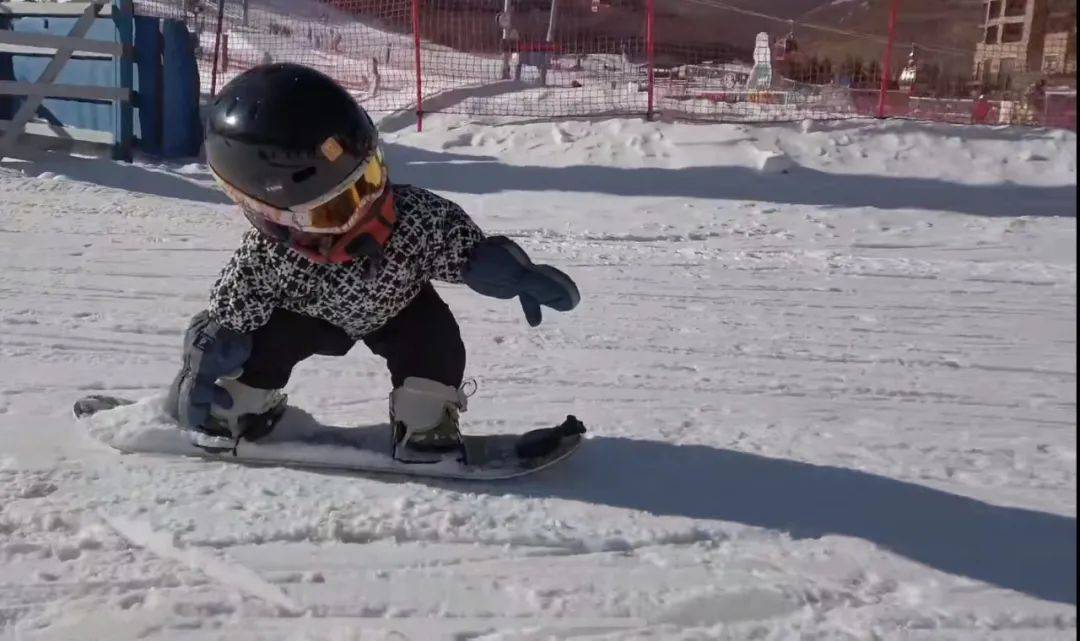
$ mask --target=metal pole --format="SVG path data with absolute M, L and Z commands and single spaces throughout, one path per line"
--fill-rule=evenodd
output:
M 892 0 L 890 12 L 888 38 L 887 44 L 884 53 L 881 73 L 882 75 L 877 117 L 883 120 L 886 116 L 886 104 L 890 81 L 892 58 L 892 51 L 894 46 L 896 26 L 899 7 L 901 0 Z
M 423 106 L 422 103 L 422 72 L 421 55 L 420 22 L 420 13 L 419 0 L 412 0 L 412 24 L 414 35 L 414 53 L 416 84 L 416 97 L 417 131 L 421 133 L 422 129 Z
M 218 67 L 221 39 L 223 28 L 223 21 L 225 0 L 219 0 L 217 21 L 212 68 L 212 78 L 210 96 L 213 97 L 216 95 Z
M 546 37 L 546 42 L 550 45 L 554 43 L 557 23 L 558 4 L 558 0 L 551 0 L 548 29 Z M 541 58 L 540 79 L 540 84 L 545 87 L 547 80 L 547 73 L 554 50 L 553 45 L 545 50 Z
M 245 27 L 249 26 L 249 0 L 243 0 L 243 24 Z
M 502 44 L 504 48 L 503 56 L 502 77 L 505 80 L 510 78 L 510 62 L 511 58 L 510 43 L 510 33 L 512 26 L 512 0 L 504 0 L 502 18 L 503 22 L 502 37 Z
M 646 7 L 646 42 L 647 64 L 647 120 L 651 120 L 654 115 L 654 84 L 655 76 L 654 72 L 655 68 L 654 63 L 654 29 L 655 7 L 655 0 L 647 0 Z
M 552 0 L 549 17 L 549 24 L 546 39 L 548 43 L 554 42 L 557 23 L 558 0 Z
M 221 37 L 221 50 L 220 54 L 221 64 L 221 69 L 222 75 L 226 73 L 229 67 L 229 41 L 228 32 L 224 32 Z

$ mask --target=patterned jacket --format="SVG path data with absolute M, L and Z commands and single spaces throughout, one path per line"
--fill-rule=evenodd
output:
M 264 237 L 253 229 L 248 232 L 213 287 L 209 307 L 211 317 L 226 326 L 240 332 L 251 332 L 267 323 L 274 308 L 281 308 L 325 320 L 341 328 L 352 338 L 357 340 L 380 327 L 400 312 L 429 280 L 462 283 L 461 272 L 473 247 L 484 238 L 484 234 L 459 206 L 426 190 L 408 185 L 393 185 L 397 222 L 385 250 L 385 262 L 370 281 L 362 279 L 368 258 L 344 265 L 313 263 L 291 249 Z

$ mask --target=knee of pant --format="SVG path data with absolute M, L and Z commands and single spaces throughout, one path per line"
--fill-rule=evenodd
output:
M 464 375 L 466 364 L 466 350 L 463 342 L 460 336 L 456 336 L 450 343 L 447 348 L 447 354 L 449 365 L 447 369 L 452 372 L 454 380 L 451 384 L 459 386 Z
M 425 377 L 456 388 L 462 384 L 466 365 L 466 352 L 464 344 L 459 335 L 444 338 L 442 344 L 438 345 L 436 352 L 424 352 L 415 354 L 421 361 L 414 364 L 416 373 L 406 375 L 421 375 Z

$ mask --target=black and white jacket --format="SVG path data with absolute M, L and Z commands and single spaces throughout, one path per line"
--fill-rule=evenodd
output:
M 358 339 L 382 326 L 401 311 L 430 279 L 460 284 L 462 271 L 474 246 L 484 238 L 482 231 L 458 205 L 424 189 L 408 185 L 393 185 L 397 222 L 385 250 L 385 262 L 372 279 L 364 280 L 367 258 L 348 264 L 316 264 L 290 249 L 250 230 L 222 272 L 211 293 L 209 313 L 218 322 L 237 331 L 248 333 L 266 324 L 275 307 L 325 320 L 343 329 L 351 338 Z

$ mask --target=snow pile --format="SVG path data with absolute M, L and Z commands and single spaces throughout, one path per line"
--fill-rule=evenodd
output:
M 777 150 L 773 150 L 761 149 L 759 153 L 756 165 L 758 170 L 765 174 L 773 174 L 788 173 L 795 165 L 791 158 L 784 152 Z
M 70 418 L 71 401 L 94 391 L 148 400 L 160 395 L 176 372 L 182 333 L 245 228 L 203 167 L 60 159 L 0 163 L 0 523 L 0 639 L 502 639 L 912 639 L 1075 639 L 1076 443 L 1076 141 L 1073 133 L 867 122 L 751 127 L 611 120 L 522 123 L 429 118 L 421 135 L 404 116 L 382 122 L 394 180 L 429 186 L 462 203 L 485 229 L 515 237 L 537 260 L 563 266 L 581 285 L 583 305 L 530 330 L 515 305 L 440 285 L 459 320 L 479 389 L 462 421 L 475 434 L 520 431 L 578 414 L 594 435 L 574 458 L 534 477 L 498 484 L 414 481 L 116 453 Z M 316 358 L 299 365 L 287 390 L 291 401 L 323 423 L 342 426 L 384 422 L 389 381 L 382 362 L 359 347 L 345 358 Z M 152 399 L 92 425 L 110 436 L 157 419 Z M 786 174 L 762 171 L 763 153 L 790 159 Z

